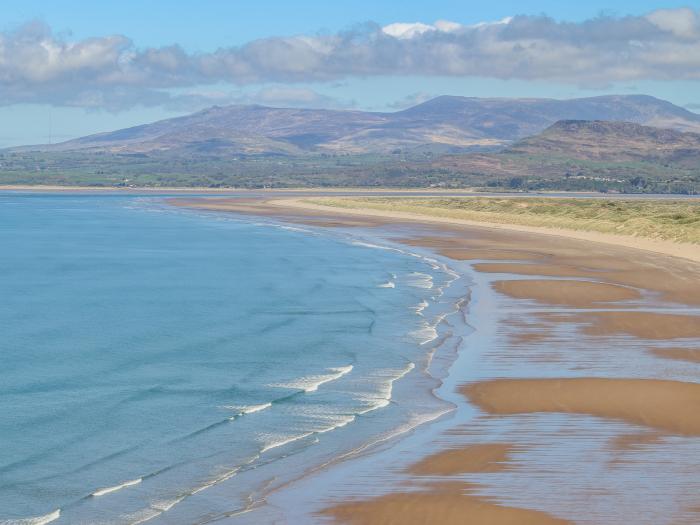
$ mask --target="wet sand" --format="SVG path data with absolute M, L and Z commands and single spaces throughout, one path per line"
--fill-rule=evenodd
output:
M 494 472 L 506 469 L 508 458 L 513 446 L 509 444 L 495 444 L 490 443 L 469 446 L 462 448 L 443 450 L 411 466 L 408 470 L 411 474 L 427 476 L 435 475 L 440 476 L 448 476 L 456 474 L 472 472 Z
M 593 312 L 584 314 L 579 317 L 581 322 L 590 323 L 584 329 L 585 333 L 593 335 L 604 335 L 625 334 L 644 339 L 663 340 L 694 338 L 700 338 L 700 316 L 696 315 L 674 314 L 647 312 L 614 312 Z
M 215 200 L 209 203 L 194 203 L 201 208 L 265 215 L 323 227 L 387 228 L 397 224 L 414 228 L 415 234 L 395 239 L 407 245 L 428 249 L 471 269 L 476 279 L 479 314 L 468 310 L 466 316 L 493 320 L 495 328 L 483 335 L 477 323 L 473 343 L 467 338 L 461 351 L 478 353 L 468 368 L 452 369 L 449 376 L 458 383 L 466 404 L 478 411 L 469 424 L 447 428 L 427 447 L 402 457 L 406 467 L 361 477 L 362 491 L 328 489 L 329 499 L 315 501 L 319 515 L 343 523 L 371 524 L 412 523 L 599 523 L 700 523 L 700 370 L 696 366 L 700 350 L 700 265 L 696 261 L 598 242 L 476 225 L 421 223 L 413 219 L 286 206 L 281 202 Z M 382 486 L 381 495 L 370 495 L 364 484 Z M 674 347 L 660 347 L 664 341 L 674 341 Z
M 571 522 L 553 517 L 542 512 L 499 505 L 482 498 L 469 494 L 470 485 L 450 484 L 433 486 L 428 492 L 401 493 L 382 496 L 372 500 L 339 504 L 321 513 L 343 523 L 362 525 L 425 525 L 432 524 L 455 525 L 474 524 L 487 525 L 563 525 Z
M 695 363 L 700 363 L 700 348 L 695 349 L 685 348 L 666 348 L 662 349 L 654 349 L 650 352 L 659 357 Z
M 504 379 L 471 384 L 461 390 L 473 403 L 490 414 L 508 414 L 548 412 L 583 414 L 606 418 L 617 418 L 642 426 L 681 435 L 700 436 L 700 384 L 649 379 L 567 378 L 563 379 Z
M 640 294 L 636 290 L 606 283 L 599 283 L 587 281 L 559 280 L 501 280 L 492 283 L 493 288 L 498 292 L 517 299 L 530 299 L 553 305 L 562 305 L 576 307 L 591 307 L 605 303 L 624 301 L 629 301 L 640 298 Z

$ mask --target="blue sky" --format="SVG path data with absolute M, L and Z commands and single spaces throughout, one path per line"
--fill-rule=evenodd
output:
M 594 17 L 604 11 L 621 15 L 642 14 L 656 9 L 698 5 L 697 2 L 674 2 L 646 0 L 626 1 L 509 1 L 408 0 L 402 1 L 354 0 L 350 2 L 311 1 L 223 0 L 178 1 L 174 0 L 122 0 L 118 2 L 105 2 L 28 0 L 24 1 L 5 0 L 3 4 L 3 30 L 33 18 L 43 19 L 58 31 L 71 31 L 76 38 L 116 33 L 127 35 L 139 45 L 150 46 L 178 43 L 191 50 L 204 51 L 231 45 L 237 45 L 261 37 L 341 30 L 361 22 L 372 21 L 383 25 L 395 22 L 431 22 L 442 19 L 468 24 L 500 19 L 518 14 L 546 14 L 556 19 L 578 21 Z
M 290 1 L 132 1 L 111 2 L 6 0 L 3 5 L 0 35 L 16 47 L 15 55 L 28 53 L 0 83 L 1 146 L 48 141 L 50 120 L 52 140 L 56 141 L 186 113 L 214 103 L 250 102 L 284 105 L 344 107 L 388 111 L 438 95 L 570 98 L 611 93 L 647 93 L 685 106 L 700 107 L 699 75 L 693 57 L 700 39 L 696 39 L 699 2 L 627 1 L 614 2 L 510 1 L 470 2 L 448 0 L 385 2 L 358 0 L 352 2 Z M 517 62 L 505 60 L 491 68 L 494 41 L 500 46 L 514 30 L 572 34 L 565 37 L 572 58 L 555 56 L 557 36 L 543 38 L 549 58 L 531 66 L 532 58 Z M 519 27 L 489 26 L 492 36 L 481 36 L 480 54 L 470 66 L 463 56 L 454 65 L 440 65 L 442 54 L 424 56 L 422 50 L 442 38 L 441 46 L 449 46 L 456 37 L 473 31 L 474 24 L 499 21 L 517 15 L 530 15 Z M 306 51 L 281 53 L 282 66 L 274 61 L 273 53 L 290 42 L 282 37 L 298 36 L 293 44 L 313 42 L 312 49 L 324 47 L 351 31 L 363 50 L 377 54 L 366 64 L 341 64 L 351 60 L 341 49 L 324 56 L 322 66 Z M 658 50 L 661 63 L 677 63 L 664 69 L 653 63 L 625 65 L 619 58 L 634 52 L 638 40 L 649 13 L 687 6 L 692 10 L 663 12 L 650 18 L 664 33 L 640 44 Z M 36 56 L 37 44 L 47 41 L 66 55 L 51 60 Z M 396 23 L 423 24 L 430 28 L 402 34 L 384 28 Z M 603 42 L 612 35 L 631 31 L 626 45 Z M 375 50 L 375 33 L 398 39 Z M 585 45 L 575 48 L 581 37 L 601 40 L 599 47 Z M 587 57 L 599 55 L 601 65 L 587 64 Z M 67 54 L 73 44 L 83 45 L 79 54 Z M 615 55 L 603 56 L 611 45 L 620 46 Z M 435 24 L 439 19 L 451 22 L 456 29 Z M 23 27 L 30 22 L 41 22 L 41 29 Z M 539 20 L 540 14 L 551 18 L 553 23 Z M 216 49 L 233 50 L 223 57 Z M 267 38 L 263 46 L 249 44 Z M 230 66 L 230 71 L 219 74 L 218 69 Z M 130 60 L 127 73 L 121 66 Z M 600 22 L 600 15 L 612 22 Z M 298 59 L 291 69 L 288 63 Z

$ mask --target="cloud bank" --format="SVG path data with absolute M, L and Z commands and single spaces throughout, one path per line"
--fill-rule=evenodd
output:
M 516 16 L 496 22 L 466 25 L 442 20 L 433 24 L 418 23 L 365 24 L 348 31 L 327 35 L 305 35 L 259 39 L 238 47 L 223 48 L 207 53 L 189 53 L 176 45 L 154 48 L 139 48 L 126 36 L 116 35 L 71 41 L 56 34 L 46 25 L 35 21 L 12 31 L 0 32 L 0 104 L 39 103 L 118 110 L 136 105 L 168 105 L 190 103 L 210 95 L 172 91 L 222 83 L 238 86 L 278 84 L 289 93 L 290 84 L 334 82 L 345 78 L 394 75 L 445 76 L 550 81 L 586 87 L 603 87 L 615 82 L 641 80 L 700 80 L 700 11 L 685 8 L 654 11 L 644 16 L 602 17 L 576 23 L 556 21 L 545 16 Z M 295 88 L 304 98 L 314 97 L 300 88 Z

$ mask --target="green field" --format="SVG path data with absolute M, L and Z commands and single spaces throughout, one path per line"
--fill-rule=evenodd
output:
M 173 187 L 246 188 L 334 187 L 397 188 L 486 188 L 490 191 L 498 190 L 537 191 L 547 190 L 637 193 L 668 193 L 691 194 L 700 193 L 700 168 L 692 169 L 641 162 L 598 162 L 575 160 L 567 157 L 502 154 L 486 155 L 441 155 L 430 152 L 413 151 L 393 154 L 281 156 L 181 156 L 165 154 L 114 154 L 79 152 L 0 152 L 0 185 L 28 184 L 117 187 Z M 487 166 L 480 166 L 479 159 L 487 161 Z

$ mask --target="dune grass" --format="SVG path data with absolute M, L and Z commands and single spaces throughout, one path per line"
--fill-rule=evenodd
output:
M 437 198 L 407 197 L 330 197 L 306 200 L 315 204 L 345 208 L 361 208 L 393 212 L 412 213 L 435 217 L 451 218 L 499 224 L 511 224 L 625 235 L 687 243 L 700 244 L 700 199 L 668 200 L 646 199 L 623 199 L 499 197 L 455 197 Z

